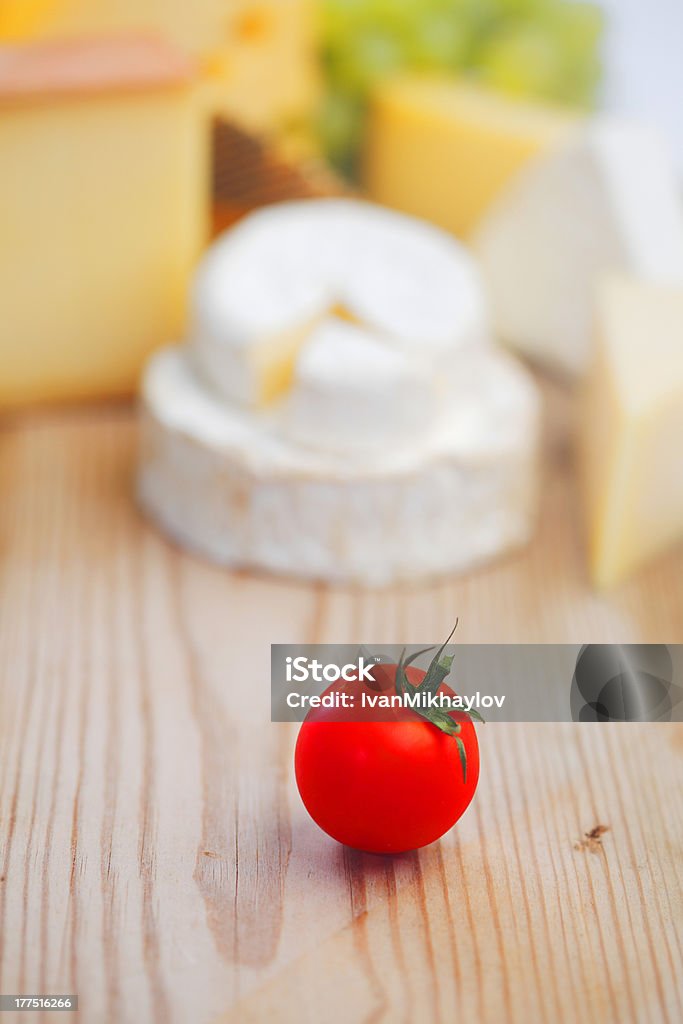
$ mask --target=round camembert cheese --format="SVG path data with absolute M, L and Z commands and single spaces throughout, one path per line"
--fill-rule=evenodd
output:
M 308 578 L 376 585 L 459 571 L 528 540 L 533 528 L 536 492 L 539 401 L 533 382 L 519 364 L 490 345 L 486 304 L 476 266 L 467 251 L 450 236 L 420 221 L 356 200 L 315 200 L 280 204 L 252 214 L 215 243 L 200 266 L 193 289 L 191 327 L 187 345 L 158 352 L 148 365 L 143 384 L 143 427 L 138 490 L 142 506 L 171 537 L 222 564 L 251 567 Z

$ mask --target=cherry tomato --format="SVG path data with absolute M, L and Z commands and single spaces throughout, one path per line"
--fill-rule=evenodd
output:
M 474 794 L 479 776 L 479 750 L 475 729 L 469 716 L 457 711 L 447 711 L 450 718 L 459 723 L 460 746 L 454 737 L 410 708 L 400 707 L 378 712 L 313 709 L 302 724 L 295 750 L 295 773 L 300 795 L 310 815 L 327 834 L 345 845 L 368 852 L 387 854 L 415 849 L 430 844 L 446 833 L 464 813 Z M 383 665 L 374 671 L 376 692 L 395 692 L 396 665 Z M 409 684 L 418 686 L 427 673 L 412 666 L 404 670 Z M 357 694 L 368 684 L 355 681 L 347 685 Z M 453 695 L 453 691 L 443 683 L 437 691 Z M 326 693 L 340 689 L 336 683 Z

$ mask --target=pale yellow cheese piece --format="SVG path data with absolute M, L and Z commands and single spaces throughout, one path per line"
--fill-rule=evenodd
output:
M 135 389 L 141 368 L 152 349 L 179 337 L 184 327 L 188 283 L 206 237 L 208 208 L 208 134 L 197 115 L 188 63 L 173 50 L 150 40 L 131 37 L 70 44 L 44 44 L 4 51 L 0 71 L 0 366 L 0 407 L 39 401 L 130 393 Z
M 467 237 L 506 185 L 529 160 L 565 140 L 578 122 L 574 116 L 550 106 L 512 100 L 470 84 L 449 79 L 408 76 L 386 81 L 378 88 L 371 106 L 363 168 L 364 184 L 373 200 L 431 221 L 460 236 Z
M 317 318 L 292 329 L 264 339 L 258 344 L 252 345 L 248 353 L 249 370 L 253 383 L 252 387 L 253 403 L 256 408 L 265 407 L 285 395 L 291 389 L 297 359 L 301 350 L 306 343 L 314 327 L 321 318 Z
M 595 584 L 602 587 L 615 585 L 674 542 L 683 539 L 683 287 L 656 285 L 614 278 L 602 285 L 599 305 L 596 361 L 584 388 L 580 412 L 580 460 L 589 542 L 590 569 Z
M 259 344 L 253 345 L 250 351 L 250 369 L 254 383 L 254 404 L 258 407 L 266 407 L 286 395 L 292 387 L 298 357 L 317 327 L 327 319 L 335 319 L 360 326 L 358 318 L 341 303 L 336 303 L 330 309 L 326 309 L 296 327 L 265 338 Z
M 204 99 L 212 111 L 234 118 L 246 127 L 256 130 L 268 130 L 310 112 L 317 94 L 318 80 L 315 46 L 315 0 L 50 0 L 43 0 L 42 16 L 31 19 L 31 32 L 36 39 L 127 31 L 155 31 L 196 57 L 205 73 Z M 16 21 L 25 0 L 1 0 L 17 10 Z
M 233 119 L 248 128 L 259 131 L 290 131 L 308 123 L 318 98 L 320 83 L 315 26 L 315 0 L 233 0 L 229 5 L 222 5 L 228 12 L 222 32 L 214 35 L 199 50 L 207 78 L 206 95 L 210 108 L 216 113 Z

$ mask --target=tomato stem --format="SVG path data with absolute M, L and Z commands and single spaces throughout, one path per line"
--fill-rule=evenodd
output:
M 459 618 L 455 624 L 448 637 L 433 657 L 421 682 L 415 685 L 409 684 L 405 669 L 427 651 L 434 650 L 433 646 L 418 651 L 406 658 L 404 648 L 397 664 L 395 683 L 397 695 L 404 697 L 408 692 L 408 685 L 415 692 L 421 694 L 436 695 L 451 671 L 454 655 L 444 655 L 444 651 L 457 629 Z M 465 746 L 460 736 L 462 727 L 460 721 L 452 717 L 450 713 L 438 708 L 418 705 L 415 709 L 419 715 L 448 735 L 455 737 L 465 782 L 467 775 L 467 758 Z M 459 713 L 472 719 L 484 720 L 478 712 L 463 710 Z

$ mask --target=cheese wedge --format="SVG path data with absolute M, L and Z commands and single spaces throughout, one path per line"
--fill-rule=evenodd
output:
M 576 118 L 550 106 L 520 102 L 454 79 L 410 76 L 387 80 L 379 86 L 371 106 L 364 160 L 364 182 L 371 199 L 427 219 L 460 236 L 468 236 L 503 189 L 526 163 L 565 140 L 576 125 Z
M 482 343 L 489 336 L 488 318 L 480 276 L 471 255 L 450 236 L 426 224 L 362 201 L 325 199 L 278 204 L 252 214 L 215 243 L 203 259 L 193 289 L 190 343 L 199 374 L 225 400 L 256 408 L 285 394 L 292 381 L 297 355 L 315 327 L 332 313 L 344 315 L 397 350 L 423 359 L 449 361 L 464 348 Z
M 454 383 L 454 398 L 425 430 L 361 458 L 316 451 L 282 435 L 270 418 L 222 401 L 198 380 L 186 349 L 169 349 L 152 358 L 144 380 L 141 458 L 138 479 L 138 499 L 151 518 L 175 540 L 221 564 L 248 567 L 306 578 L 375 586 L 461 571 L 526 541 L 534 530 L 537 484 L 538 398 L 532 380 L 508 356 L 483 346 L 469 352 Z
M 639 126 L 596 119 L 565 147 L 524 170 L 486 217 L 474 240 L 493 303 L 495 325 L 500 336 L 521 352 L 557 370 L 572 375 L 582 375 L 590 361 L 597 281 L 604 272 L 621 272 L 652 281 L 683 281 L 683 214 L 677 177 L 663 145 L 653 133 Z
M 584 386 L 580 422 L 580 463 L 583 481 L 592 578 L 599 587 L 615 585 L 683 536 L 683 286 L 675 288 L 616 278 L 602 285 L 599 305 L 596 360 Z
M 311 334 L 296 360 L 290 394 L 284 408 L 282 429 L 287 436 L 309 447 L 348 454 L 356 459 L 359 452 L 373 451 L 400 443 L 423 432 L 436 414 L 439 392 L 436 374 L 429 364 L 392 347 L 372 333 L 347 320 L 331 317 L 324 320 Z
M 40 7 L 27 19 L 25 7 L 35 8 L 39 0 L 2 0 L 0 8 L 9 7 L 4 19 L 0 18 L 0 40 L 14 37 L 55 38 L 136 31 L 160 34 L 199 60 L 205 76 L 203 98 L 213 111 L 234 118 L 253 130 L 268 130 L 294 117 L 309 115 L 318 93 L 313 0 L 40 0 Z
M 49 400 L 133 393 L 146 358 L 153 349 L 184 330 L 188 284 L 205 237 L 207 217 L 207 141 L 194 107 L 191 67 L 174 49 L 145 37 L 5 48 L 0 63 L 0 308 L 3 326 L 0 335 L 0 407 Z

